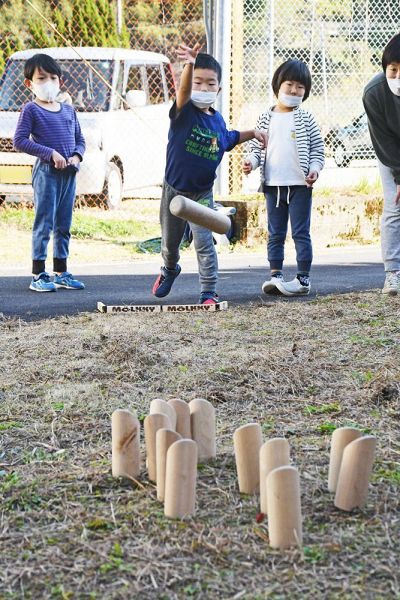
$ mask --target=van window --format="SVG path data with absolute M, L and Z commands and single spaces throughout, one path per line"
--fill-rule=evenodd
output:
M 67 101 L 72 103 L 75 108 L 79 111 L 95 112 L 109 110 L 110 90 L 103 80 L 104 78 L 111 86 L 112 80 L 113 62 L 106 60 L 95 60 L 87 61 L 101 76 L 97 75 L 89 66 L 81 60 L 58 60 L 62 73 L 62 83 L 61 90 L 66 93 Z M 12 60 L 8 63 L 2 79 L 0 90 L 0 110 L 9 111 L 19 111 L 23 104 L 33 99 L 33 95 L 24 85 L 24 60 Z
M 160 65 L 151 65 L 146 68 L 147 72 L 148 92 L 150 104 L 158 104 L 165 103 L 166 99 L 165 98 L 163 77 L 161 72 Z

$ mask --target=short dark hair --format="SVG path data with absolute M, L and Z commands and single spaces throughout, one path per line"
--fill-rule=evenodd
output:
M 280 65 L 276 70 L 273 76 L 271 84 L 275 95 L 278 96 L 279 91 L 281 84 L 285 81 L 297 81 L 305 86 L 305 93 L 303 99 L 304 101 L 308 98 L 311 88 L 312 81 L 310 72 L 308 66 L 303 61 L 296 59 L 289 59 Z
M 382 59 L 382 65 L 383 71 L 386 71 L 386 67 L 392 63 L 400 63 L 400 34 L 396 34 L 388 43 L 385 48 L 383 52 Z
M 41 69 L 49 73 L 54 74 L 61 78 L 62 74 L 61 69 L 54 59 L 50 56 L 43 53 L 39 53 L 34 55 L 25 62 L 24 69 L 24 77 L 31 81 L 36 68 Z
M 196 58 L 195 64 L 194 66 L 194 70 L 199 69 L 209 69 L 213 71 L 217 74 L 218 83 L 220 83 L 222 75 L 222 70 L 220 65 L 216 59 L 212 56 L 208 54 L 204 53 L 199 53 Z

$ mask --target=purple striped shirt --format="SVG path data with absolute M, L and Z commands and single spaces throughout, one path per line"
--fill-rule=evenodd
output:
M 22 109 L 13 140 L 15 149 L 20 152 L 24 152 L 37 157 L 47 163 L 52 163 L 52 154 L 55 150 L 66 159 L 76 154 L 82 159 L 85 149 L 85 141 L 75 111 L 72 106 L 60 102 L 60 110 L 54 112 L 46 109 L 33 102 L 28 102 Z

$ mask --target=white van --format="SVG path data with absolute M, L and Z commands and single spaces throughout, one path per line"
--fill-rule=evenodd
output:
M 22 105 L 32 99 L 32 94 L 23 84 L 24 78 L 23 71 L 25 61 L 36 53 L 46 53 L 56 60 L 63 72 L 63 85 L 60 100 L 72 103 L 78 113 L 78 117 L 86 142 L 87 148 L 77 181 L 77 194 L 95 197 L 110 208 L 117 208 L 124 197 L 134 194 L 138 189 L 162 184 L 168 130 L 169 124 L 168 113 L 175 91 L 174 79 L 168 58 L 160 54 L 151 52 L 111 48 L 80 47 L 75 50 L 71 48 L 55 48 L 33 49 L 14 53 L 8 60 L 0 82 L 0 204 L 7 196 L 32 195 L 31 172 L 35 157 L 14 151 L 12 140 Z M 103 79 L 107 81 L 111 87 L 107 86 Z

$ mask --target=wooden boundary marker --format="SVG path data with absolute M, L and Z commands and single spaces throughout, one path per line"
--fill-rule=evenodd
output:
M 228 302 L 224 301 L 217 304 L 188 304 L 166 305 L 107 305 L 100 301 L 97 301 L 97 311 L 104 313 L 113 313 L 117 314 L 122 313 L 147 313 L 152 314 L 164 312 L 171 313 L 182 313 L 205 312 L 215 312 L 227 310 L 228 306 Z

